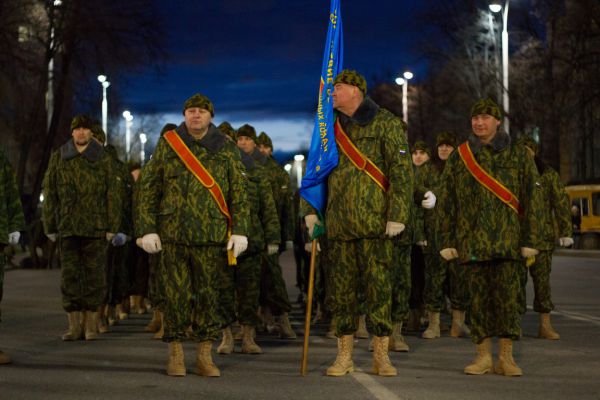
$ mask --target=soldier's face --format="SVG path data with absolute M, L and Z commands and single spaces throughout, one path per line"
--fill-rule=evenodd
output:
M 339 83 L 334 86 L 334 90 L 332 95 L 333 101 L 333 107 L 337 109 L 342 109 L 342 110 L 346 107 L 350 106 L 354 103 L 355 99 L 360 91 L 357 87 L 343 83 Z
M 446 144 L 442 144 L 438 146 L 438 155 L 441 160 L 447 160 L 450 154 L 454 151 L 454 147 L 450 145 Z
M 259 151 L 266 156 L 270 156 L 272 153 L 272 148 L 268 146 L 261 144 L 258 146 Z
M 412 161 L 415 166 L 420 166 L 429 160 L 429 156 L 425 151 L 421 150 L 417 149 L 419 150 L 415 150 L 412 154 Z
M 253 152 L 256 147 L 256 142 L 255 144 L 254 140 L 249 137 L 245 136 L 239 136 L 237 140 L 237 145 L 244 153 L 249 154 Z
M 492 140 L 490 139 L 494 137 L 501 122 L 501 121 L 488 114 L 481 114 L 472 117 L 472 128 L 473 132 L 477 137 L 483 141 Z
M 92 132 L 90 129 L 81 127 L 77 128 L 72 131 L 72 136 L 76 145 L 81 146 L 85 146 L 89 143 L 92 138 Z
M 212 120 L 212 117 L 209 111 L 205 109 L 197 107 L 193 107 L 191 108 L 187 108 L 184 113 L 185 123 L 188 131 L 197 133 L 206 131 Z

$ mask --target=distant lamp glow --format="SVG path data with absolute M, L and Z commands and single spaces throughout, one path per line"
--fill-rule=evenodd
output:
M 292 165 L 288 163 L 288 164 L 285 165 L 284 168 L 287 173 L 290 173 L 292 169 Z
M 129 156 L 131 143 L 130 137 L 131 139 L 131 131 L 133 116 L 130 112 L 130 111 L 127 110 L 122 113 L 123 118 L 125 119 L 126 135 L 126 160 L 129 160 Z
M 139 135 L 140 143 L 141 143 L 140 156 L 140 161 L 141 165 L 144 165 L 145 159 L 145 144 L 147 141 L 147 136 L 145 133 L 141 132 Z
M 104 83 L 107 79 L 108 78 L 104 75 L 98 75 L 98 77 L 97 78 L 100 83 Z
M 413 73 L 409 71 L 405 71 L 403 74 L 403 77 L 397 77 L 394 82 L 402 87 L 402 96 L 403 118 L 404 122 L 408 123 L 408 81 L 414 77 Z
M 404 78 L 400 77 L 399 77 L 395 79 L 395 82 L 396 84 L 401 86 L 405 84 L 405 82 L 406 82 Z
M 304 156 L 302 154 L 298 154 L 294 156 L 294 160 L 298 162 L 304 161 Z
M 412 79 L 414 75 L 413 74 L 412 72 L 408 71 L 407 71 L 403 73 L 403 77 L 407 80 L 408 80 Z
M 44 201 L 44 195 L 42 194 L 40 194 L 39 201 L 42 202 Z
M 502 3 L 501 5 L 500 1 L 493 1 L 489 4 L 489 8 L 493 13 L 497 13 L 501 11 L 502 9 Z

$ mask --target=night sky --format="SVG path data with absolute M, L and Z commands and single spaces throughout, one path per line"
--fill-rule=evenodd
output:
M 311 135 L 330 4 L 328 0 L 296 1 L 270 0 L 226 0 L 207 2 L 172 0 L 159 2 L 160 11 L 167 19 L 168 47 L 171 57 L 167 62 L 164 76 L 149 72 L 129 77 L 127 87 L 121 95 L 134 115 L 153 114 L 161 123 L 182 121 L 181 106 L 187 97 L 197 92 L 207 95 L 215 105 L 215 124 L 227 119 L 236 127 L 248 122 L 272 135 L 276 149 L 291 150 L 308 145 Z M 413 20 L 417 11 L 415 2 L 403 0 L 341 0 L 344 35 L 344 67 L 361 71 L 372 85 L 372 77 L 390 71 L 400 73 L 406 69 L 417 71 L 424 70 L 424 66 L 415 52 L 414 37 L 420 33 Z

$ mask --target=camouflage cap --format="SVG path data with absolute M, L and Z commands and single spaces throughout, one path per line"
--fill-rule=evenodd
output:
M 456 148 L 456 144 L 457 140 L 456 135 L 452 132 L 442 132 L 437 135 L 436 142 L 436 147 L 439 147 L 440 145 L 445 144 L 449 145 Z
M 92 125 L 91 129 L 93 137 L 98 140 L 101 144 L 105 144 L 106 142 L 106 135 L 100 124 L 101 123 L 96 122 Z
M 345 69 L 339 73 L 335 78 L 333 84 L 343 83 L 354 86 L 360 89 L 364 96 L 366 95 L 367 87 L 366 80 L 361 74 L 354 70 L 349 70 Z
M 425 141 L 421 140 L 417 140 L 413 145 L 412 149 L 411 150 L 411 154 L 415 152 L 416 150 L 420 150 L 426 152 L 431 158 L 431 150 L 427 143 Z
M 237 129 L 237 137 L 244 136 L 251 138 L 256 144 L 257 140 L 257 137 L 255 128 L 248 124 L 244 124 L 244 125 Z
M 89 116 L 85 115 L 78 115 L 74 117 L 73 118 L 71 122 L 71 131 L 78 128 L 86 128 L 91 130 L 93 125 L 93 121 Z
M 526 135 L 521 135 L 517 141 L 517 144 L 520 144 L 525 146 L 529 148 L 536 154 L 537 154 L 539 146 L 539 145 L 535 140 L 534 138 L 529 135 L 524 134 Z
M 184 114 L 186 109 L 196 107 L 204 109 L 210 112 L 212 117 L 214 114 L 214 107 L 211 101 L 205 96 L 199 93 L 196 93 L 185 101 L 183 109 Z
M 160 132 L 160 136 L 162 136 L 169 131 L 174 130 L 177 128 L 177 125 L 176 125 L 172 123 L 168 123 L 164 125 Z
M 498 120 L 502 120 L 502 113 L 498 105 L 490 98 L 480 99 L 474 103 L 471 109 L 471 117 L 483 114 L 491 115 Z
M 237 134 L 235 130 L 231 125 L 229 122 L 225 121 L 220 124 L 217 127 L 219 131 L 225 134 L 234 140 L 237 140 Z
M 261 132 L 257 140 L 257 144 L 272 148 L 273 150 L 273 144 L 271 139 L 265 132 Z

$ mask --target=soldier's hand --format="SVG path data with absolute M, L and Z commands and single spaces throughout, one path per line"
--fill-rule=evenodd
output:
M 457 250 L 454 248 L 445 248 L 439 252 L 443 259 L 444 258 L 446 261 L 450 261 L 459 257 Z
M 304 247 L 304 250 L 309 253 L 312 253 L 312 242 L 307 242 Z M 321 250 L 320 245 L 317 241 L 317 252 L 320 252 Z
M 304 217 L 305 222 L 308 230 L 309 238 L 312 238 L 315 225 L 321 225 L 318 216 L 315 214 L 309 214 Z
M 57 238 L 57 233 L 49 233 L 46 235 L 49 240 L 53 242 L 56 242 Z
M 10 245 L 14 245 L 18 244 L 20 236 L 20 232 L 18 231 L 13 232 L 9 233 L 8 238 L 8 242 Z
M 386 225 L 386 229 L 385 234 L 390 238 L 394 237 L 398 235 L 405 229 L 405 225 L 401 223 L 397 222 L 388 221 Z
M 535 249 L 526 247 L 521 247 L 520 249 L 522 257 L 525 258 L 535 257 L 535 256 L 539 254 L 539 251 Z
M 111 244 L 116 247 L 122 246 L 126 243 L 127 239 L 127 237 L 124 233 L 118 232 L 112 239 Z
M 248 240 L 246 236 L 240 235 L 232 235 L 227 244 L 227 250 L 233 249 L 233 256 L 236 258 L 245 251 L 248 245 Z
M 562 247 L 569 247 L 573 245 L 574 243 L 574 242 L 573 238 L 569 237 L 561 237 L 563 238 L 559 238 L 559 245 Z
M 269 255 L 273 255 L 278 253 L 279 249 L 279 245 L 277 244 L 268 244 L 267 247 L 267 254 Z
M 426 209 L 431 209 L 435 207 L 436 201 L 436 196 L 431 191 L 427 191 L 424 195 L 423 199 L 421 203 L 422 207 Z
M 162 247 L 159 235 L 154 233 L 143 235 L 142 240 L 142 247 L 147 253 L 151 254 L 155 254 L 161 251 Z

